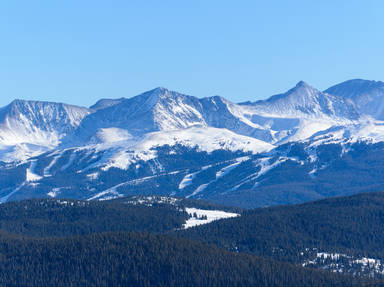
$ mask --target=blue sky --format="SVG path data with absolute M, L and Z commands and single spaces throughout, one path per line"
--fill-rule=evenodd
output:
M 336 83 L 353 78 L 384 80 L 384 16 L 384 1 L 355 0 L 289 1 L 233 1 L 217 0 L 171 1 L 164 0 L 118 1 L 71 1 L 22 1 L 0 1 L 0 106 L 6 105 L 15 98 L 37 100 L 57 101 L 89 106 L 101 98 L 130 97 L 155 87 L 160 86 L 199 97 L 221 95 L 235 102 L 260 99 L 289 89 L 302 79 L 321 90 Z

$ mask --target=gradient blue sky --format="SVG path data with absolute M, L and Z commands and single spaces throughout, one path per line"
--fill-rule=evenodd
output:
M 161 0 L 119 1 L 76 0 L 56 1 L 23 1 L 0 1 L 0 106 L 6 105 L 15 98 L 37 100 L 57 101 L 89 106 L 101 98 L 130 97 L 155 87 L 160 86 L 199 97 L 221 95 L 235 102 L 261 99 L 288 89 L 302 79 L 321 90 L 336 83 L 353 78 L 384 80 L 384 1 L 359 0 L 282 1 L 216 1 L 212 0 L 174 1 Z

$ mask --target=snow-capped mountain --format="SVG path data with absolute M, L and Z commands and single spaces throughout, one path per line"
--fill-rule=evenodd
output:
M 126 99 L 124 98 L 120 98 L 118 99 L 101 99 L 95 103 L 95 104 L 90 107 L 90 109 L 95 111 L 109 107 L 117 104 Z
M 322 92 L 301 81 L 296 86 L 285 93 L 273 96 L 268 99 L 255 102 L 242 103 L 241 105 L 244 111 L 244 116 L 250 119 L 254 123 L 259 125 L 270 132 L 272 138 L 271 142 L 275 144 L 280 144 L 291 141 L 295 141 L 307 139 L 315 134 L 329 129 L 335 126 L 342 126 L 354 124 L 359 121 L 361 116 L 356 109 L 352 102 L 347 99 Z
M 342 159 L 341 165 L 346 164 L 354 155 L 353 151 L 361 142 L 380 158 L 380 143 L 384 141 L 384 122 L 380 121 L 382 83 L 358 80 L 353 80 L 341 84 L 322 92 L 301 81 L 286 93 L 273 96 L 266 100 L 237 104 L 218 96 L 201 98 L 185 95 L 160 87 L 131 98 L 102 99 L 88 109 L 64 104 L 16 100 L 0 110 L 0 202 L 31 197 L 71 197 L 85 199 L 99 199 L 117 197 L 133 193 L 149 194 L 153 193 L 206 199 L 227 203 L 236 202 L 244 206 L 254 206 L 304 201 L 328 196 L 333 183 L 319 191 L 316 186 L 323 183 L 334 161 L 324 154 L 324 149 L 335 149 L 331 156 Z M 296 182 L 295 192 L 286 189 L 291 181 Z M 376 177 L 369 184 L 381 184 Z M 345 169 L 347 174 L 356 170 Z M 272 175 L 279 177 L 280 183 Z
M 0 109 L 0 160 L 12 160 L 25 159 L 31 156 L 56 147 L 64 136 L 73 132 L 84 118 L 90 113 L 89 109 L 60 103 L 56 103 L 33 101 L 16 100 L 8 105 Z
M 281 95 L 274 96 L 267 100 L 248 104 L 236 104 L 218 96 L 200 99 L 195 97 L 185 95 L 162 88 L 158 88 L 129 99 L 119 99 L 115 101 L 109 101 L 103 100 L 96 105 L 95 112 L 84 119 L 75 133 L 67 138 L 69 145 L 83 145 L 90 141 L 95 143 L 105 131 L 112 128 L 115 132 L 119 129 L 118 133 L 136 141 L 141 139 L 145 134 L 153 132 L 178 130 L 198 126 L 204 128 L 210 127 L 226 129 L 237 134 L 257 139 L 272 144 L 286 142 L 292 140 L 302 140 L 321 130 L 325 130 L 336 124 L 349 124 L 359 119 L 359 114 L 352 103 L 344 99 L 320 92 L 301 81 L 297 86 L 286 93 Z
M 140 137 L 147 133 L 164 130 L 172 130 L 186 128 L 197 125 L 205 126 L 205 123 L 196 107 L 200 103 L 197 98 L 169 91 L 163 88 L 158 88 L 129 99 L 124 99 L 111 105 L 107 105 L 103 108 L 99 109 L 84 119 L 76 132 L 75 136 L 77 139 L 88 140 L 101 129 L 116 128 L 125 130 L 131 135 L 135 137 Z
M 347 98 L 335 96 L 330 93 L 322 92 L 310 86 L 306 82 L 301 81 L 292 89 L 285 93 L 273 96 L 266 100 L 256 102 L 252 104 L 258 112 L 260 114 L 264 114 L 276 116 L 295 117 L 304 118 L 302 117 L 320 118 L 329 117 L 327 118 L 342 119 L 355 120 L 359 118 L 359 114 L 352 103 Z
M 370 81 L 358 79 L 354 80 L 350 80 L 331 87 L 324 92 L 328 93 L 337 96 L 337 97 L 346 99 L 353 103 L 357 111 L 362 114 L 371 116 L 375 119 L 380 120 L 384 120 L 384 82 L 378 81 Z

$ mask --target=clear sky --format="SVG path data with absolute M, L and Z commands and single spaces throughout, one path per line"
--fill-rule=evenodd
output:
M 0 107 L 17 98 L 22 99 L 56 101 L 88 106 L 102 98 L 130 97 L 158 86 L 163 86 L 167 88 L 199 97 L 221 95 L 235 102 L 260 99 L 288 90 L 301 79 L 320 89 L 324 89 L 336 83 L 353 78 L 384 80 L 384 0 L 362 0 L 289 0 L 248 1 L 202 0 L 185 1 L 153 0 L 98 1 L 94 0 L 64 0 L 30 1 L 6 0 L 0 2 Z

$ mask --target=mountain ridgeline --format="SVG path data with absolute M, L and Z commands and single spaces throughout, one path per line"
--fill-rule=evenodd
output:
M 333 196 L 380 190 L 384 187 L 382 179 L 382 152 L 384 137 L 384 126 L 381 122 L 384 108 L 384 82 L 351 80 L 332 87 L 322 92 L 302 81 L 285 93 L 273 96 L 268 99 L 237 104 L 218 96 L 203 98 L 185 95 L 162 88 L 157 88 L 131 98 L 102 99 L 88 109 L 64 104 L 16 100 L 0 110 L 0 202 L 33 198 L 66 198 L 95 200 L 116 198 L 134 194 L 151 195 L 163 195 L 202 199 L 224 204 L 250 208 L 273 205 L 303 202 Z

